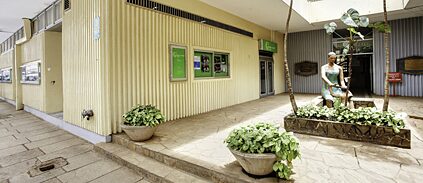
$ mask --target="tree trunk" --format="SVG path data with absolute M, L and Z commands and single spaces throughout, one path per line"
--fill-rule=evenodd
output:
M 294 0 L 291 0 L 290 3 L 289 13 L 287 19 L 284 37 L 284 57 L 285 75 L 285 80 L 287 84 L 288 88 L 289 95 L 291 104 L 294 112 L 296 115 L 297 110 L 297 106 L 293 92 L 289 70 L 287 58 L 287 44 L 288 34 L 289 24 L 291 16 L 293 1 Z
M 349 48 L 349 56 L 348 73 L 348 77 L 349 79 L 347 85 L 346 96 L 344 104 L 346 106 L 348 106 L 348 97 L 350 86 L 352 79 L 352 63 L 354 48 L 354 42 L 352 33 L 350 31 Z
M 384 98 L 383 111 L 387 111 L 388 110 L 389 102 L 389 87 L 388 76 L 390 64 L 390 53 L 388 41 L 388 26 L 387 15 L 386 4 L 386 0 L 383 0 L 384 16 L 384 38 L 385 56 L 385 79 Z

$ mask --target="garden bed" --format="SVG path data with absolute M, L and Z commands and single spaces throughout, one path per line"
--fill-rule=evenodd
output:
M 284 118 L 284 126 L 286 130 L 297 133 L 342 139 L 351 140 L 374 143 L 376 144 L 393 146 L 405 148 L 411 148 L 411 133 L 409 129 L 400 129 L 399 133 L 394 132 L 393 128 L 389 127 L 380 126 L 372 125 L 362 125 L 324 120 L 302 118 L 298 118 L 293 115 L 289 115 Z
M 376 144 L 394 146 L 404 148 L 411 148 L 411 131 L 404 128 L 404 123 L 399 121 L 391 116 L 380 113 L 374 112 L 369 109 L 352 109 L 356 112 L 349 112 L 344 108 L 340 107 L 333 109 L 329 109 L 321 107 L 321 103 L 317 102 L 317 106 L 308 106 L 299 110 L 298 116 L 291 114 L 284 118 L 284 128 L 288 131 L 297 133 L 342 139 L 359 141 L 372 143 Z M 365 101 L 361 102 L 353 101 L 357 106 L 355 107 L 367 107 L 374 106 L 373 101 Z M 379 119 L 386 119 L 389 117 L 391 121 L 385 122 Z M 333 120 L 340 119 L 341 122 Z M 373 115 L 377 116 L 371 119 Z M 353 119 L 359 119 L 356 121 Z

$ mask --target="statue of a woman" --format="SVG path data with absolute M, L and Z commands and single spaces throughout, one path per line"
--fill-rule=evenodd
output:
M 347 88 L 344 81 L 343 71 L 342 67 L 336 64 L 335 65 L 336 58 L 336 54 L 333 52 L 329 52 L 328 55 L 328 63 L 322 66 L 321 69 L 322 79 L 324 83 L 323 83 L 321 92 L 323 97 L 326 101 L 326 105 L 329 107 L 333 106 L 334 97 L 339 97 L 343 102 L 345 99 L 345 95 L 346 93 L 342 91 L 342 90 Z M 352 106 L 350 99 L 353 95 L 350 91 L 348 94 L 348 99 L 350 102 L 349 106 Z

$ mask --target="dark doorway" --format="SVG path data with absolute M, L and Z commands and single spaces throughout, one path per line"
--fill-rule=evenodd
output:
M 372 61 L 372 55 L 370 54 L 367 54 L 363 55 L 354 55 L 352 65 L 352 78 L 350 88 L 355 97 L 368 97 L 371 93 L 371 85 L 372 79 L 371 81 Z

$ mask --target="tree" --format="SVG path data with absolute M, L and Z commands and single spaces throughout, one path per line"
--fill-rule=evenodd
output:
M 369 20 L 368 18 L 364 16 L 360 16 L 360 15 L 357 10 L 351 8 L 345 13 L 344 13 L 340 19 L 347 27 L 347 29 L 350 33 L 348 39 L 347 37 L 348 44 L 345 44 L 344 47 L 343 52 L 343 56 L 344 56 L 349 53 L 348 75 L 349 79 L 347 86 L 346 97 L 348 99 L 348 96 L 350 86 L 352 79 L 352 63 L 353 55 L 355 48 L 355 43 L 358 41 L 355 39 L 355 35 L 361 37 L 359 38 L 364 39 L 364 37 L 358 30 L 359 27 L 367 27 L 369 24 Z M 326 24 L 325 23 L 324 27 L 329 34 L 336 33 L 335 31 L 337 26 L 335 22 L 330 22 L 332 23 Z M 347 106 L 347 104 L 348 100 L 347 100 L 345 100 L 345 106 Z
M 370 25 L 370 27 L 371 27 L 378 31 L 382 33 L 384 33 L 384 38 L 385 58 L 385 73 L 384 98 L 383 111 L 387 111 L 388 110 L 389 102 L 389 79 L 388 75 L 390 66 L 390 52 L 388 38 L 388 34 L 391 33 L 391 28 L 389 24 L 388 23 L 387 19 L 386 0 L 383 0 L 384 16 L 384 22 L 377 22 Z
M 385 56 L 385 79 L 384 98 L 383 111 L 387 111 L 388 110 L 389 100 L 389 80 L 388 82 L 389 77 L 388 77 L 390 62 L 390 53 L 388 41 L 388 34 L 390 31 L 388 32 L 389 27 L 387 19 L 386 0 L 383 0 L 384 16 L 384 38 Z
M 294 112 L 296 115 L 298 107 L 297 106 L 293 92 L 291 81 L 288 64 L 287 55 L 287 44 L 288 34 L 289 24 L 291 16 L 292 8 L 293 4 L 293 0 L 290 0 L 290 5 L 287 19 L 286 24 L 284 38 L 284 58 L 285 76 L 285 80 L 287 84 L 288 88 L 288 94 L 289 92 L 290 101 Z

